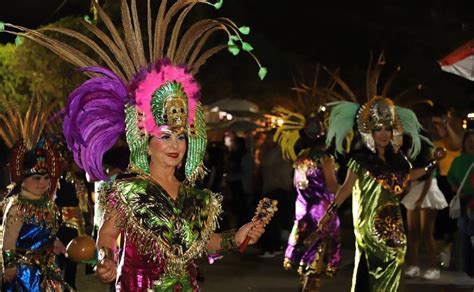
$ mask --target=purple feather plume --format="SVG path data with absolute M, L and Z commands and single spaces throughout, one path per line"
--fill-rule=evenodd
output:
M 124 108 L 127 102 L 129 102 L 128 93 L 126 84 L 116 75 L 108 69 L 97 67 L 82 68 L 81 71 L 91 72 L 100 74 L 102 76 L 94 77 L 86 81 L 74 90 L 69 96 L 66 108 L 66 114 L 63 125 L 63 130 L 68 148 L 73 152 L 74 159 L 79 166 L 86 171 L 93 180 L 103 180 L 108 179 L 103 170 L 102 159 L 105 152 L 112 148 L 120 136 L 125 130 L 125 115 Z

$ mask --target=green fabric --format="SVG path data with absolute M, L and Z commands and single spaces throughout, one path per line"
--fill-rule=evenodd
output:
M 175 290 L 175 286 L 177 285 L 181 286 L 181 290 L 178 291 L 188 292 L 193 291 L 192 285 L 191 284 L 191 280 L 189 276 L 181 277 L 174 277 L 168 276 L 161 279 L 159 280 L 158 285 L 154 286 L 154 290 L 157 292 L 174 292 Z
M 174 242 L 181 242 L 183 251 L 186 251 L 191 245 L 201 234 L 194 230 L 201 230 L 208 216 L 208 210 L 210 199 L 210 193 L 196 189 L 181 185 L 176 200 L 172 199 L 161 186 L 144 179 L 136 178 L 132 180 L 125 180 L 117 182 L 116 187 L 132 211 L 135 218 L 139 218 L 144 228 L 162 236 L 167 241 L 171 244 Z
M 469 155 L 465 153 L 461 153 L 460 156 L 456 157 L 453 161 L 447 175 L 448 182 L 453 186 L 459 187 L 467 171 L 472 163 L 474 163 L 474 155 Z M 471 194 L 471 196 L 474 196 L 474 190 L 472 187 L 470 179 L 469 180 L 469 176 L 463 186 L 462 191 L 466 194 Z M 474 175 L 474 167 L 470 170 L 470 175 Z
M 194 124 L 194 128 L 188 129 L 188 143 L 186 161 L 185 168 L 185 172 L 187 179 L 192 186 L 196 180 L 202 178 L 205 174 L 203 163 L 205 153 L 207 144 L 207 136 L 205 120 L 201 105 L 200 103 L 197 103 L 196 107 Z
M 360 166 L 355 160 L 351 159 L 348 164 L 348 168 L 358 176 L 353 189 L 353 218 L 354 230 L 356 241 L 356 250 L 355 263 L 351 291 L 355 291 L 357 271 L 362 254 L 365 257 L 369 273 L 369 285 L 372 291 L 382 292 L 395 291 L 399 291 L 399 285 L 401 273 L 401 266 L 404 260 L 406 249 L 406 237 L 404 232 L 398 197 L 386 190 L 375 178 L 371 176 L 367 170 Z
M 139 241 L 148 242 L 137 247 L 141 255 L 153 257 L 158 255 L 154 251 L 159 247 L 161 256 L 166 263 L 163 273 L 154 287 L 155 291 L 172 291 L 176 285 L 180 285 L 184 291 L 192 291 L 190 277 L 186 267 L 206 251 L 206 245 L 217 224 L 217 219 L 221 211 L 221 197 L 206 190 L 199 190 L 181 183 L 176 200 L 172 199 L 161 186 L 155 183 L 148 176 L 140 175 L 132 177 L 116 180 L 108 191 L 107 201 L 113 205 L 118 214 L 117 226 L 127 231 L 126 236 L 133 241 Z
M 126 119 L 125 117 L 126 131 L 126 139 L 129 146 L 130 152 L 130 163 L 134 166 L 138 168 L 145 173 L 150 174 L 148 156 L 148 137 L 142 133 L 138 127 L 137 116 L 136 108 L 132 105 L 127 104 L 125 107 L 125 111 Z

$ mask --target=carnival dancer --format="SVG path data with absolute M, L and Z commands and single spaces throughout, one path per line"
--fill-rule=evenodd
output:
M 118 29 L 98 4 L 94 0 L 93 4 L 104 27 L 84 22 L 85 27 L 102 41 L 105 48 L 86 36 L 74 31 L 58 28 L 53 30 L 80 40 L 95 51 L 107 68 L 99 67 L 98 63 L 76 49 L 38 32 L 4 23 L 5 31 L 29 38 L 47 47 L 64 59 L 79 67 L 92 77 L 72 92 L 67 105 L 63 129 L 69 148 L 73 151 L 76 162 L 94 179 L 106 180 L 102 164 L 103 153 L 112 147 L 119 137 L 125 132 L 130 150 L 130 170 L 128 175 L 117 178 L 109 188 L 105 189 L 105 220 L 99 232 L 99 259 L 96 275 L 105 282 L 116 281 L 117 291 L 145 291 L 150 288 L 159 291 L 197 291 L 194 260 L 208 251 L 231 249 L 241 243 L 248 235 L 251 244 L 255 243 L 264 231 L 263 224 L 258 221 L 247 223 L 237 231 L 214 233 L 221 210 L 221 197 L 208 191 L 194 188 L 194 183 L 204 172 L 202 162 L 207 142 L 204 118 L 199 101 L 200 87 L 193 76 L 211 55 L 226 48 L 235 55 L 242 50 L 253 56 L 251 46 L 241 38 L 250 31 L 248 27 L 238 27 L 228 18 L 205 19 L 190 25 L 186 31 L 181 31 L 182 22 L 194 6 L 204 3 L 219 8 L 223 1 L 213 3 L 201 0 L 173 2 L 168 10 L 167 1 L 161 1 L 156 18 L 152 17 L 151 6 L 148 1 L 146 20 L 147 36 L 142 36 L 136 1 L 122 0 L 121 7 L 123 28 Z M 208 48 L 204 46 L 211 35 L 218 31 L 227 33 L 228 43 Z M 122 247 L 118 255 L 115 251 L 116 239 L 121 234 Z M 177 177 L 180 170 L 184 172 L 185 180 L 180 182 Z M 259 75 L 262 79 L 267 69 L 260 67 Z M 119 33 L 123 29 L 124 39 Z
M 7 146 L 12 149 L 10 164 L 11 183 L 9 187 L 9 192 L 3 203 L 4 208 L 2 228 L 3 232 L 1 249 L 3 257 L 2 273 L 3 277 L 3 286 L 2 291 L 62 291 L 62 281 L 61 272 L 55 264 L 55 254 L 65 253 L 65 248 L 56 237 L 60 222 L 58 210 L 54 203 L 53 198 L 57 185 L 60 169 L 59 155 L 53 143 L 46 139 L 41 137 L 48 113 L 48 109 L 33 101 L 26 114 L 22 116 L 20 111 L 8 101 L 2 99 L 2 104 L 5 108 L 5 113 L 0 116 L 3 124 L 0 133 Z
M 338 190 L 334 157 L 326 150 L 325 139 L 325 129 L 324 121 L 327 117 L 322 95 L 317 94 L 319 89 L 313 87 L 300 85 L 296 89 L 299 98 L 304 104 L 296 106 L 301 112 L 297 113 L 281 107 L 274 108 L 274 112 L 283 122 L 278 128 L 274 136 L 275 140 L 278 140 L 285 158 L 293 161 L 294 170 L 294 183 L 297 193 L 295 204 L 295 217 L 294 224 L 289 237 L 283 265 L 285 269 L 296 268 L 302 279 L 302 291 L 320 291 L 320 274 L 325 270 L 326 275 L 333 276 L 341 260 L 341 250 L 340 223 L 337 214 L 333 214 L 326 230 L 316 241 L 306 245 L 305 241 L 310 233 L 315 230 L 319 222 L 334 199 L 334 193 Z M 324 269 L 323 264 L 328 257 L 327 265 Z
M 356 251 L 351 291 L 399 291 L 401 266 L 404 261 L 406 248 L 406 237 L 400 210 L 400 198 L 410 179 L 415 180 L 430 171 L 437 164 L 433 160 L 424 168 L 412 169 L 405 154 L 400 151 L 404 134 L 411 137 L 412 145 L 409 149 L 409 157 L 416 157 L 421 148 L 420 126 L 415 115 L 411 110 L 394 105 L 393 101 L 386 97 L 387 86 L 381 95 L 377 95 L 377 82 L 381 69 L 385 62 L 382 55 L 374 67 L 368 67 L 367 94 L 368 101 L 361 106 L 355 102 L 338 102 L 332 105 L 327 137 L 327 145 L 335 141 L 336 150 L 342 154 L 344 141 L 350 141 L 350 157 L 346 179 L 336 194 L 335 200 L 329 207 L 324 218 L 321 220 L 319 228 L 323 230 L 330 215 L 352 194 L 353 219 L 356 242 Z M 343 81 L 338 79 L 339 84 L 352 100 L 356 101 L 355 95 Z

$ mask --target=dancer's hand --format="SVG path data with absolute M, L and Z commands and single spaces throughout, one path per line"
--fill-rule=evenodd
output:
M 263 223 L 259 220 L 255 221 L 252 221 L 244 225 L 236 232 L 235 236 L 235 240 L 237 245 L 240 246 L 247 236 L 250 238 L 249 244 L 255 244 L 264 232 L 265 230 Z
M 103 282 L 104 283 L 109 283 L 115 280 L 117 272 L 116 264 L 113 260 L 106 258 L 102 260 L 97 264 L 95 272 L 95 276 L 99 278 L 99 280 Z
M 6 268 L 4 271 L 3 278 L 5 282 L 9 282 L 15 279 L 17 275 L 17 268 L 15 267 L 9 267 L 11 268 Z
M 54 253 L 55 255 L 66 254 L 66 248 L 62 242 L 60 240 L 56 239 L 54 242 L 53 247 L 54 245 Z
M 423 200 L 419 199 L 415 202 L 415 210 L 420 210 L 422 205 Z
M 331 213 L 326 212 L 318 224 L 317 228 L 318 232 L 322 232 L 326 230 L 328 223 L 332 215 L 333 214 L 329 214 Z

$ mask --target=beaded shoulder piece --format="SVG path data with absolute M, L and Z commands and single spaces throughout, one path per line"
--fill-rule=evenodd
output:
M 409 172 L 399 172 L 395 173 L 383 172 L 379 172 L 372 170 L 367 169 L 367 168 L 360 164 L 360 162 L 355 159 L 351 158 L 348 164 L 348 168 L 357 173 L 361 171 L 375 180 L 385 189 L 391 193 L 398 196 L 402 194 L 408 183 L 409 179 Z
M 42 225 L 56 233 L 59 228 L 59 212 L 57 206 L 48 197 L 38 200 L 30 200 L 23 198 L 18 195 L 14 195 L 6 199 L 5 203 L 4 220 L 9 220 L 5 223 L 21 220 L 25 223 L 30 224 Z M 16 206 L 18 210 L 16 216 L 7 216 L 13 206 Z

